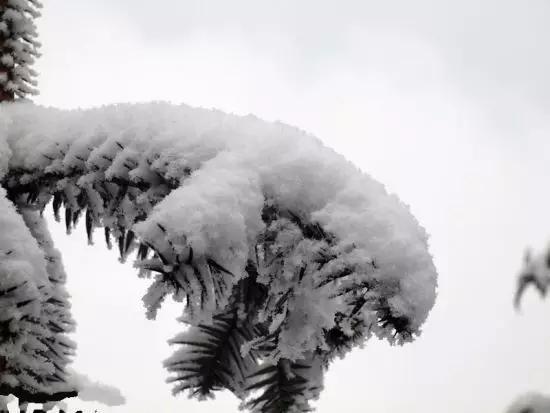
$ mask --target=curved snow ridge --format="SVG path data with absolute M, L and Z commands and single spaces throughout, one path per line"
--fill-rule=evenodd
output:
M 37 182 L 46 175 L 60 177 L 56 187 L 63 190 L 63 177 L 78 177 L 78 185 L 84 189 L 98 179 L 112 180 L 123 179 L 143 187 L 147 195 L 135 201 L 148 216 L 138 224 L 140 210 L 129 206 L 125 213 L 128 225 L 141 238 L 155 245 L 161 244 L 168 235 L 173 248 L 182 253 L 191 246 L 196 257 L 207 254 L 235 274 L 242 274 L 256 239 L 264 227 L 261 214 L 266 200 L 272 200 L 281 209 L 290 211 L 311 222 L 316 222 L 336 239 L 335 251 L 354 268 L 356 278 L 367 274 L 387 292 L 390 285 L 392 291 L 387 301 L 393 317 L 406 317 L 413 332 L 417 333 L 432 307 L 436 296 L 437 274 L 428 248 L 427 235 L 407 207 L 394 195 L 388 194 L 384 187 L 314 137 L 296 128 L 277 122 L 265 122 L 253 116 L 237 116 L 217 111 L 163 103 L 114 105 L 94 109 L 65 111 L 26 104 L 0 106 L 0 119 L 8 125 L 0 140 L 0 172 L 2 168 L 2 146 L 8 141 L 9 172 L 4 181 L 11 185 L 9 173 L 16 174 L 17 184 Z M 170 187 L 170 191 L 160 195 L 158 204 L 152 201 L 154 188 L 160 184 Z M 93 201 L 93 190 L 87 198 Z M 103 224 L 110 225 L 106 215 Z M 98 210 L 104 208 L 98 201 Z

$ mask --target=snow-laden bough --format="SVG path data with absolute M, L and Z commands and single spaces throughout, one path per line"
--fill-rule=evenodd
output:
M 63 214 L 69 232 L 83 216 L 91 244 L 95 229 L 101 228 L 108 246 L 115 242 L 123 261 L 134 251 L 139 275 L 153 280 L 143 301 L 151 318 L 168 295 L 185 304 L 182 320 L 190 327 L 171 341 L 180 347 L 166 363 L 176 393 L 183 391 L 200 398 L 211 396 L 216 389 L 228 389 L 243 399 L 243 406 L 255 412 L 306 411 L 322 389 L 322 375 L 332 360 L 373 336 L 399 344 L 415 339 L 435 301 L 437 274 L 428 248 L 426 232 L 400 200 L 381 185 L 309 134 L 279 122 L 269 123 L 252 116 L 239 117 L 218 111 L 158 103 L 108 106 L 96 109 L 64 111 L 22 103 L 0 106 L 0 169 L 2 185 L 7 192 L 1 208 L 43 210 L 51 202 L 56 218 Z M 26 270 L 24 277 L 44 277 L 40 262 L 36 271 Z

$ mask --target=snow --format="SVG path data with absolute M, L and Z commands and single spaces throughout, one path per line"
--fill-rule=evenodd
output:
M 545 396 L 537 393 L 529 393 L 520 397 L 507 409 L 506 413 L 550 413 L 550 397 Z
M 4 188 L 0 188 L 0 280 L 0 325 L 3 340 L 0 346 L 0 362 L 4 369 L 0 378 L 0 386 L 34 392 L 54 392 L 60 390 L 67 390 L 64 372 L 64 367 L 69 361 L 74 345 L 63 333 L 71 331 L 72 323 L 69 312 L 68 295 L 64 289 L 65 276 L 58 251 L 54 249 L 43 219 L 37 212 L 12 203 L 8 198 Z
M 16 210 L 15 206 L 7 199 L 5 190 L 0 188 L 0 223 L 1 232 L 0 233 L 0 253 L 2 253 L 3 258 L 0 264 L 6 267 L 10 267 L 15 268 L 13 272 L 7 272 L 16 277 L 32 278 L 36 284 L 40 285 L 45 283 L 47 279 L 46 264 L 44 257 L 36 241 L 32 236 L 26 227 L 22 218 Z
M 0 411 L 9 411 L 9 405 L 13 403 L 17 399 L 13 396 L 0 396 Z
M 5 385 L 10 387 L 19 386 L 34 388 L 39 387 L 32 373 L 46 375 L 51 373 L 53 366 L 40 355 L 47 349 L 39 340 L 45 333 L 42 323 L 35 324 L 34 320 L 39 319 L 41 314 L 40 302 L 41 298 L 40 288 L 44 288 L 48 284 L 45 258 L 37 243 L 28 230 L 22 218 L 17 212 L 14 205 L 7 199 L 5 190 L 0 187 L 0 258 L 0 320 L 3 336 L 7 337 L 0 346 L 0 361 L 4 369 L 0 378 L 0 386 Z
M 78 399 L 84 401 L 101 403 L 107 406 L 120 406 L 125 403 L 125 399 L 120 390 L 113 386 L 96 381 L 81 373 L 79 373 L 73 370 L 70 370 L 71 382 L 75 384 L 78 391 Z
M 521 299 L 525 289 L 532 284 L 542 296 L 545 296 L 550 285 L 550 245 L 546 248 L 532 255 L 531 250 L 527 250 L 524 258 L 524 262 L 518 278 L 518 285 L 515 300 L 516 308 L 519 308 Z
M 402 343 L 416 338 L 436 299 L 437 274 L 428 247 L 428 236 L 403 202 L 316 138 L 296 128 L 277 122 L 265 122 L 253 116 L 240 117 L 218 111 L 164 103 L 115 105 L 88 110 L 65 111 L 22 103 L 0 106 L 0 172 L 7 169 L 2 184 L 14 193 L 23 193 L 36 208 L 44 208 L 53 197 L 55 209 L 64 204 L 68 231 L 80 215 L 85 216 L 90 235 L 94 228 L 105 227 L 117 241 L 122 261 L 133 251 L 138 251 L 137 266 L 142 277 L 157 273 L 145 300 L 151 316 L 169 292 L 186 303 L 185 321 L 195 324 L 212 322 L 212 317 L 235 303 L 235 287 L 252 278 L 267 289 L 269 298 L 247 315 L 247 303 L 238 303 L 240 316 L 267 326 L 270 334 L 262 339 L 276 341 L 276 350 L 261 357 L 275 364 L 281 359 L 297 361 L 318 350 L 329 360 L 373 335 L 393 343 Z M 257 348 L 258 340 L 243 345 L 249 350 Z
M 46 383 L 53 389 L 67 392 L 69 379 L 65 370 L 71 359 L 76 345 L 66 334 L 74 331 L 74 322 L 70 313 L 69 295 L 65 288 L 66 276 L 59 251 L 54 246 L 47 227 L 45 219 L 37 211 L 21 206 L 20 211 L 27 227 L 41 249 L 46 262 L 46 270 L 48 277 L 48 281 L 43 291 L 43 301 L 41 305 L 41 313 L 46 326 L 55 326 L 54 328 L 48 327 L 49 332 L 45 340 L 48 348 L 46 355 L 55 367 L 54 373 L 45 378 Z
M 24 98 L 28 95 L 37 94 L 35 78 L 36 74 L 30 67 L 38 55 L 40 44 L 36 39 L 37 33 L 33 19 L 40 16 L 38 9 L 42 7 L 40 2 L 32 0 L 7 0 L 1 16 L 0 31 L 3 37 L 0 61 L 7 71 L 0 79 L 3 90 L 13 92 L 16 98 Z

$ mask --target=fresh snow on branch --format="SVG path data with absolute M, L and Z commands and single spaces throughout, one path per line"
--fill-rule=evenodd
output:
M 24 98 L 30 95 L 37 94 L 35 78 L 37 74 L 31 67 L 39 55 L 38 50 L 41 44 L 36 40 L 37 34 L 34 19 L 40 16 L 39 10 L 42 6 L 38 0 L 5 0 L 0 3 L 0 100 L 11 100 L 15 97 Z
M 64 335 L 72 330 L 73 324 L 69 310 L 68 296 L 64 288 L 65 276 L 58 251 L 54 248 L 43 218 L 37 212 L 13 203 L 8 198 L 5 190 L 0 187 L 0 271 L 0 394 L 14 394 L 20 398 L 28 396 L 42 398 L 41 394 L 51 394 L 71 391 L 64 370 L 73 353 L 74 344 Z
M 53 364 L 42 355 L 48 350 L 41 338 L 48 335 L 41 316 L 41 303 L 43 299 L 41 291 L 47 288 L 48 282 L 45 259 L 36 241 L 32 236 L 12 202 L 7 199 L 5 190 L 0 187 L 0 352 L 0 388 L 11 388 L 40 389 L 44 384 L 37 377 L 45 377 L 53 372 Z
M 78 392 L 78 398 L 83 401 L 96 402 L 109 406 L 122 406 L 126 401 L 120 390 L 113 386 L 101 383 L 91 379 L 87 376 L 72 370 L 70 372 L 70 380 L 75 386 Z
M 379 183 L 305 132 L 278 122 L 269 123 L 252 116 L 241 117 L 210 110 L 156 103 L 110 106 L 89 110 L 64 111 L 27 104 L 0 105 L 0 171 L 5 171 L 2 183 L 11 199 L 41 211 L 52 201 L 55 216 L 60 219 L 62 210 L 68 232 L 80 217 L 85 218 L 89 241 L 94 243 L 94 229 L 102 228 L 108 246 L 115 242 L 123 262 L 134 251 L 139 275 L 153 279 L 144 301 L 151 318 L 168 294 L 185 303 L 183 321 L 191 327 L 172 342 L 181 347 L 166 364 L 176 391 L 188 390 L 191 395 L 203 398 L 224 387 L 245 399 L 244 406 L 258 412 L 305 411 L 322 387 L 322 373 L 331 361 L 374 335 L 395 344 L 415 339 L 435 301 L 437 276 L 427 244 L 427 235 L 406 206 Z

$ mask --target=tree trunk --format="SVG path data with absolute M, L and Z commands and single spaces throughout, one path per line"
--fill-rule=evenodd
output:
M 0 102 L 7 101 L 13 101 L 15 96 L 13 91 L 7 91 L 6 86 L 7 80 L 4 84 L 0 84 Z M 10 68 L 6 67 L 0 63 L 0 78 L 5 76 L 8 81 L 10 77 Z M 6 37 L 0 33 L 0 56 L 7 52 L 5 45 Z M 8 0 L 0 0 L 0 22 L 4 13 L 7 8 Z

